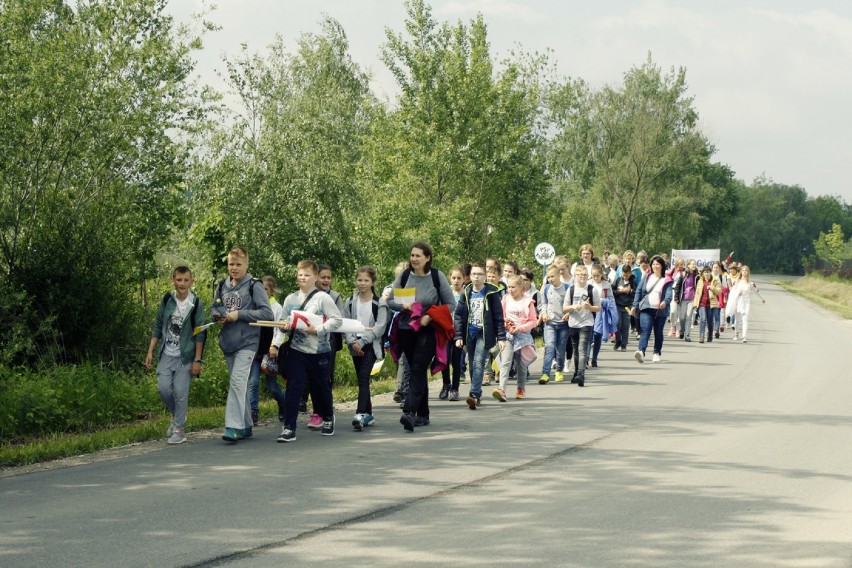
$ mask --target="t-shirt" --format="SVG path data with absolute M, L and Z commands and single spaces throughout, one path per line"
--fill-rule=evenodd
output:
M 484 288 L 477 292 L 472 289 L 469 296 L 469 319 L 468 326 L 470 330 L 481 331 L 483 328 L 483 319 L 485 296 L 485 288 Z
M 582 308 L 570 312 L 569 317 L 569 327 L 576 328 L 594 326 L 594 312 L 588 309 Z M 573 291 L 573 305 L 580 306 L 588 300 L 594 306 L 601 306 L 600 294 L 592 286 L 592 298 L 589 298 L 588 291 L 588 286 L 585 288 L 578 288 L 572 285 Z M 572 305 L 571 299 L 572 291 L 570 287 L 564 298 L 564 306 Z
M 180 337 L 184 322 L 191 306 L 189 295 L 183 301 L 175 299 L 176 307 L 172 314 L 166 330 L 164 348 L 164 354 L 173 357 L 181 357 L 180 346 Z
M 372 326 L 373 309 L 372 299 L 366 302 L 363 302 L 358 298 L 356 296 L 355 303 L 355 313 L 359 322 L 363 324 L 366 328 Z M 358 333 L 356 337 L 360 338 L 362 334 Z
M 505 304 L 504 316 L 507 323 L 511 322 L 516 325 L 524 324 L 528 319 L 530 308 L 530 299 L 525 296 L 518 300 L 516 300 L 509 295 L 505 300 Z
M 660 309 L 661 297 L 663 286 L 662 277 L 658 277 L 652 274 L 646 278 L 646 289 L 649 307 L 653 309 Z

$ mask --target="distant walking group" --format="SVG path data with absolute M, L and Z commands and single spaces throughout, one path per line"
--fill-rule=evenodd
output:
M 297 290 L 278 303 L 275 277 L 256 279 L 248 272 L 248 250 L 236 246 L 228 253 L 228 276 L 216 286 L 210 318 L 221 327 L 218 338 L 230 375 L 223 439 L 231 444 L 252 436 L 259 419 L 260 375 L 278 406 L 278 419 L 283 426 L 277 442 L 295 442 L 300 413 L 306 413 L 309 397 L 313 407 L 307 426 L 325 436 L 334 435 L 336 423 L 332 391 L 337 350 L 348 347 L 358 382 L 357 406 L 351 424 L 356 432 L 374 424 L 370 379 L 386 352 L 397 362 L 397 389 L 393 397 L 403 410 L 399 422 L 408 433 L 430 424 L 428 378 L 442 372 L 443 385 L 437 399 L 458 402 L 461 377 L 470 374 L 470 388 L 465 402 L 471 411 L 482 406 L 483 386 L 496 385 L 490 395 L 500 403 L 508 402 L 508 380 L 516 380 L 515 400 L 526 399 L 529 365 L 537 358 L 536 337 L 543 336 L 544 356 L 539 385 L 563 381 L 573 367 L 571 383 L 585 387 L 587 371 L 598 367 L 602 344 L 611 340 L 615 351 L 626 351 L 632 334 L 639 340 L 634 359 L 644 364 L 653 333 L 652 362 L 661 362 L 665 336 L 691 342 L 691 328 L 698 324 L 700 344 L 718 339 L 728 326 L 735 341 L 746 342 L 752 294 L 762 298 L 747 266 L 727 260 L 698 268 L 696 260 L 676 258 L 669 268 L 666 256 L 625 251 L 621 256 L 605 253 L 600 261 L 588 243 L 579 248 L 580 260 L 571 264 L 567 256 L 558 256 L 548 267 L 542 289 L 535 288 L 532 270 L 493 258 L 454 267 L 449 277 L 433 266 L 433 250 L 426 242 L 413 243 L 408 261 L 398 264 L 395 280 L 378 295 L 375 290 L 377 274 L 370 265 L 356 270 L 353 293 L 345 299 L 331 288 L 332 268 L 305 259 L 296 265 Z M 207 326 L 203 304 L 192 291 L 192 270 L 180 265 L 170 275 L 174 289 L 161 300 L 144 364 L 151 368 L 156 350 L 158 391 L 172 418 L 167 434 L 168 444 L 183 444 L 190 383 L 200 373 Z M 287 381 L 283 391 L 278 381 L 280 375 Z

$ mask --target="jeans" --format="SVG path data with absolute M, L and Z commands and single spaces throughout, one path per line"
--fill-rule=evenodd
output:
M 176 429 L 184 429 L 187 412 L 189 391 L 192 378 L 191 373 L 192 362 L 183 365 L 180 357 L 175 357 L 162 354 L 156 368 L 159 395 L 172 417 L 172 423 Z
M 372 369 L 376 360 L 376 354 L 371 343 L 363 348 L 363 356 L 352 355 L 353 363 L 357 378 L 358 384 L 358 399 L 356 413 L 363 414 L 372 414 L 372 410 L 370 385 Z
M 586 326 L 579 328 L 569 327 L 569 335 L 572 341 L 575 376 L 579 378 L 583 378 L 585 372 L 587 357 L 586 355 L 590 337 L 593 333 L 593 326 Z
M 431 364 L 435 354 L 436 339 L 434 329 L 427 325 L 418 331 L 408 330 L 398 330 L 399 344 L 407 360 L 410 374 L 409 385 L 409 393 L 403 408 L 404 412 L 425 418 L 429 418 L 428 393 L 428 383 Z
M 701 306 L 699 309 L 699 327 L 700 337 L 704 339 L 706 329 L 711 339 L 715 328 L 714 321 L 715 313 L 719 309 Z
M 689 338 L 692 326 L 694 305 L 692 300 L 683 299 L 678 305 L 678 324 L 677 331 L 685 338 Z
M 278 382 L 277 376 L 271 376 L 261 373 L 260 366 L 262 356 L 254 359 L 252 363 L 249 378 L 249 392 L 250 408 L 252 412 L 259 412 L 259 406 L 260 375 L 264 374 L 265 382 L 268 390 L 279 406 L 283 406 L 285 395 Z
M 638 350 L 645 354 L 650 338 L 652 330 L 654 334 L 654 341 L 653 354 L 661 354 L 664 337 L 664 331 L 667 318 L 663 310 L 649 309 L 641 310 L 639 315 L 641 331 Z
M 616 347 L 627 348 L 630 333 L 630 326 L 631 316 L 629 312 L 620 306 L 618 313 L 619 313 L 619 320 L 616 335 Z
M 287 384 L 284 405 L 285 415 L 284 426 L 295 431 L 299 410 L 299 405 L 303 390 L 308 390 L 311 395 L 314 412 L 326 420 L 332 419 L 334 415 L 332 393 L 328 372 L 330 359 L 335 356 L 334 352 L 310 354 L 291 348 L 286 359 L 286 368 L 284 374 L 287 378 Z
M 720 323 L 721 309 L 719 308 L 710 308 L 713 314 L 712 315 L 714 326 L 713 330 L 719 333 L 720 329 Z
M 593 339 L 592 358 L 592 363 L 596 364 L 601 347 L 603 338 L 601 333 L 595 331 L 593 335 Z
M 554 360 L 560 365 L 559 370 L 564 363 L 569 335 L 568 325 L 564 322 L 557 323 L 551 322 L 544 323 L 543 333 L 544 337 L 544 357 L 543 361 L 542 374 L 549 375 Z
M 488 352 L 485 348 L 485 342 L 484 337 L 480 334 L 468 334 L 468 344 L 466 345 L 471 376 L 471 384 L 470 395 L 476 398 L 481 398 L 482 392 L 482 385 L 486 360 L 486 355 Z
M 226 404 L 225 417 L 225 427 L 237 429 L 250 428 L 253 423 L 251 417 L 248 396 L 248 381 L 251 365 L 255 355 L 255 350 L 240 350 L 233 354 L 224 356 L 229 370 L 229 390 Z
M 406 359 L 404 354 L 401 353 L 397 361 L 397 391 L 405 397 L 408 397 L 410 378 L 410 374 Z

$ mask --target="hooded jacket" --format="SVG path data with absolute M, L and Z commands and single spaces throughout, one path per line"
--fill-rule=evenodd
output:
M 230 278 L 226 278 L 224 282 L 216 289 L 211 310 L 211 315 L 223 316 L 232 311 L 238 311 L 238 321 L 224 324 L 219 334 L 219 345 L 224 355 L 230 355 L 243 350 L 250 350 L 256 353 L 260 342 L 260 328 L 248 325 L 252 322 L 273 320 L 274 316 L 266 291 L 260 281 L 253 279 L 250 274 L 246 274 L 236 285 L 232 285 Z
M 482 290 L 485 294 L 482 313 L 484 346 L 487 351 L 492 348 L 500 341 L 505 341 L 506 335 L 501 298 L 501 290 L 489 283 L 485 283 Z M 472 292 L 472 284 L 468 284 L 464 288 L 454 314 L 455 339 L 468 343 L 468 333 L 470 317 L 470 296 Z

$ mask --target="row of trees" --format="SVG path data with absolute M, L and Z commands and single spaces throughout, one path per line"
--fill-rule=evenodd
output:
M 369 76 L 350 58 L 345 31 L 331 18 L 324 19 L 318 33 L 304 34 L 291 52 L 280 39 L 263 54 L 244 51 L 224 64 L 239 108 L 224 109 L 217 94 L 193 82 L 192 50 L 201 47 L 200 38 L 176 27 L 164 11 L 166 0 L 79 0 L 73 8 L 58 0 L 0 0 L 0 127 L 0 363 L 29 363 L 41 357 L 120 354 L 120 346 L 142 346 L 149 284 L 177 262 L 193 265 L 203 290 L 222 272 L 225 253 L 234 242 L 249 246 L 253 272 L 287 276 L 298 259 L 309 257 L 330 263 L 344 276 L 365 261 L 377 266 L 385 282 L 415 238 L 433 243 L 439 267 L 492 254 L 530 263 L 534 244 L 545 239 L 570 255 L 584 241 L 609 250 L 731 247 L 757 270 L 797 272 L 818 234 L 840 223 L 846 235 L 852 231 L 852 208 L 835 197 L 809 198 L 802 188 L 759 179 L 746 186 L 728 166 L 713 161 L 714 149 L 698 127 L 698 112 L 688 91 L 685 68 L 662 71 L 649 54 L 642 64 L 627 70 L 620 84 L 594 89 L 579 78 L 555 79 L 550 55 L 518 52 L 497 63 L 491 56 L 485 21 L 437 22 L 425 0 L 408 0 L 403 32 L 388 30 L 382 58 L 396 79 L 401 95 L 391 105 L 379 101 L 369 89 Z

